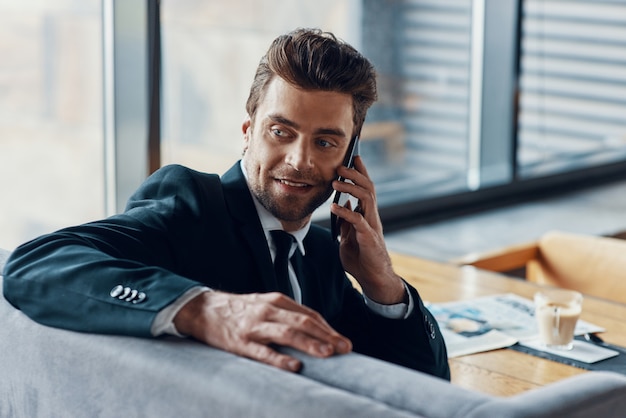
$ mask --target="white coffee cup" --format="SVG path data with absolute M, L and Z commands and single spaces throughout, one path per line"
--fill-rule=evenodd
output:
M 573 348 L 573 340 L 575 328 L 582 309 L 582 302 L 583 298 L 581 293 L 575 291 L 563 289 L 546 289 L 536 293 L 534 298 L 535 306 L 535 316 L 537 320 L 540 342 L 545 346 L 549 348 L 556 349 L 569 350 Z

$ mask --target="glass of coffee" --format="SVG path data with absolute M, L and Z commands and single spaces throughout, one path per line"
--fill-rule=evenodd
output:
M 583 296 L 579 292 L 563 289 L 546 289 L 536 293 L 534 298 L 535 306 L 535 316 L 537 320 L 540 342 L 545 346 L 552 349 L 571 350 L 573 347 L 573 340 L 576 324 L 581 313 Z

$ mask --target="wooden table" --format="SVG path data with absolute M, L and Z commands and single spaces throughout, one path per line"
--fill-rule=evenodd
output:
M 450 364 L 453 384 L 494 395 L 509 396 L 545 385 L 568 377 L 587 372 L 581 369 L 526 354 L 509 349 L 500 349 L 451 359 Z M 396 272 L 415 287 L 425 301 L 436 303 L 461 300 L 503 293 L 513 293 L 531 299 L 539 286 L 521 279 L 516 279 L 468 266 L 464 267 L 430 261 L 400 254 L 392 254 L 392 260 Z M 607 329 L 601 336 L 607 342 L 626 347 L 626 305 L 585 296 L 581 318 Z

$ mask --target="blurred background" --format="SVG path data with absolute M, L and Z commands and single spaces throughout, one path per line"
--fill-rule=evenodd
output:
M 276 36 L 297 27 L 320 27 L 351 43 L 373 62 L 379 74 L 379 100 L 370 111 L 362 134 L 361 153 L 376 183 L 383 220 L 389 231 L 506 203 L 519 202 L 623 178 L 626 174 L 626 0 L 337 0 L 295 1 L 287 0 L 54 0 L 0 0 L 0 215 L 0 247 L 11 249 L 30 238 L 59 228 L 101 218 L 121 210 L 128 195 L 157 166 L 176 162 L 203 171 L 222 173 L 241 156 L 242 146 L 241 124 L 245 116 L 245 102 L 258 61 Z M 327 221 L 327 208 L 321 208 L 314 219 L 323 224 Z

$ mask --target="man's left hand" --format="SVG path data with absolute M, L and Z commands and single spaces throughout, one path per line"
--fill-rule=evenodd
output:
M 374 185 L 360 156 L 356 156 L 354 162 L 354 169 L 341 166 L 337 169 L 337 174 L 349 180 L 353 183 L 334 181 L 333 188 L 340 192 L 349 194 L 358 200 L 358 205 L 353 212 L 349 201 L 345 208 L 333 203 L 330 210 L 340 219 L 340 255 L 344 268 L 358 281 L 366 295 L 372 300 L 382 304 L 394 304 L 406 301 L 406 292 L 402 280 L 393 270 L 384 240 L 382 224 L 378 210 Z

